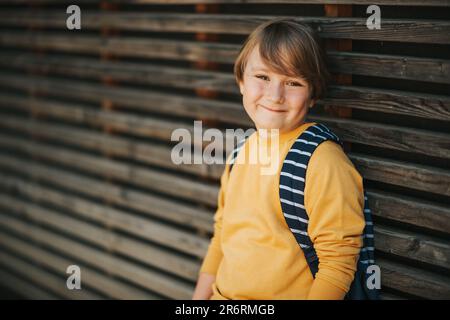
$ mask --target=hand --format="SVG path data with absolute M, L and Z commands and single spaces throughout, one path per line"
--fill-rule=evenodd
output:
M 193 295 L 192 300 L 209 300 L 213 294 L 212 289 L 212 285 L 215 281 L 216 277 L 217 276 L 205 273 L 200 273 L 198 281 L 195 289 Z

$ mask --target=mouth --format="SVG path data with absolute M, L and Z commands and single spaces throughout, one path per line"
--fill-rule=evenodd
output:
M 282 110 L 269 108 L 263 105 L 259 104 L 259 106 L 267 110 L 272 112 L 281 113 L 286 112 L 286 110 Z

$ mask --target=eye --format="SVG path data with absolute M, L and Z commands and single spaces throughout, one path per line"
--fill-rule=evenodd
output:
M 269 78 L 267 76 L 263 75 L 256 75 L 255 77 L 259 79 L 265 80 L 263 79 L 265 78 Z
M 289 81 L 287 82 L 293 85 L 291 86 L 303 86 L 301 84 L 295 81 Z

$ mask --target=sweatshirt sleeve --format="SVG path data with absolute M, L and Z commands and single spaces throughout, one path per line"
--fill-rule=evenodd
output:
M 219 266 L 223 256 L 220 240 L 221 236 L 222 224 L 222 219 L 226 186 L 227 186 L 229 170 L 229 165 L 227 164 L 221 177 L 221 184 L 218 196 L 218 204 L 216 212 L 214 216 L 214 233 L 209 245 L 206 255 L 204 259 L 201 267 L 199 273 L 207 273 L 212 275 L 216 275 Z
M 332 141 L 325 141 L 319 145 L 311 157 L 306 174 L 305 201 L 305 207 L 309 217 L 308 233 L 314 245 L 319 261 L 319 268 L 308 298 L 313 299 L 342 299 L 348 291 L 353 280 L 362 243 L 362 235 L 365 224 L 363 212 L 364 199 L 363 186 L 363 179 L 340 146 Z

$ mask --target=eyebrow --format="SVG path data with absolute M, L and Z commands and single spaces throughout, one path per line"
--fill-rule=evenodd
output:
M 270 72 L 270 70 L 262 66 L 254 66 L 256 67 L 251 67 L 252 72 L 259 71 Z M 299 80 L 301 80 L 299 81 L 304 80 L 300 77 L 296 76 L 287 76 L 287 78 Z
M 266 68 L 262 66 L 255 66 L 251 68 L 253 72 L 254 71 L 256 70 L 265 71 L 271 71 Z

